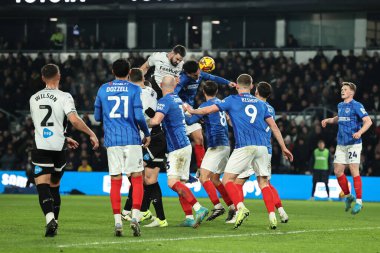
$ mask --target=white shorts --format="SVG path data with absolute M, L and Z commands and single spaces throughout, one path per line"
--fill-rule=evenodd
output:
M 186 131 L 186 135 L 190 135 L 191 133 L 196 131 L 197 130 L 202 129 L 202 128 L 201 124 L 197 123 L 195 123 L 191 125 L 187 125 L 187 124 L 185 125 Z
M 212 172 L 212 173 L 221 174 L 223 173 L 226 165 L 227 164 L 230 153 L 230 147 L 228 146 L 216 146 L 218 147 L 208 148 L 203 159 L 201 166 L 202 169 L 205 169 Z
M 189 145 L 185 147 L 171 152 L 169 152 L 167 160 L 167 174 L 168 178 L 178 178 L 181 180 L 187 181 L 189 178 L 190 165 L 191 161 L 192 149 L 191 145 Z
M 268 156 L 269 156 L 268 152 L 267 147 L 263 146 L 247 146 L 235 149 L 232 153 L 225 168 L 225 172 L 240 175 L 240 174 L 253 168 L 253 170 L 257 176 L 270 176 L 270 171 L 268 168 Z
M 252 175 L 256 173 L 255 172 L 253 168 L 250 168 L 250 169 L 240 174 L 239 174 L 237 178 L 241 179 L 248 178 Z M 272 154 L 268 154 L 268 169 L 270 174 L 268 179 L 270 179 L 271 173 L 271 160 Z
M 341 164 L 360 164 L 360 159 L 362 147 L 362 143 L 357 144 L 344 146 L 342 145 L 337 145 L 335 153 L 334 163 Z
M 142 147 L 139 145 L 129 145 L 125 146 L 118 146 L 108 147 L 107 150 L 109 173 L 111 175 L 127 174 L 128 175 L 135 172 L 140 172 L 144 170 L 143 164 Z

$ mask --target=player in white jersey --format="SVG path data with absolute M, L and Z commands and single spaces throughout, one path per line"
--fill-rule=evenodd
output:
M 142 217 L 141 221 L 151 218 L 154 222 L 144 227 L 166 227 L 168 224 L 165 217 L 162 200 L 162 194 L 160 186 L 158 182 L 158 176 L 160 169 L 165 170 L 166 150 L 166 145 L 165 136 L 160 125 L 159 125 L 149 129 L 151 133 L 151 142 L 148 148 L 143 149 L 144 171 L 144 195 L 141 210 Z M 152 88 L 144 84 L 144 78 L 142 70 L 137 68 L 132 68 L 129 74 L 129 81 L 141 87 L 142 89 L 141 97 L 144 115 L 146 122 L 149 122 L 149 119 L 154 116 L 157 105 L 157 94 Z M 130 219 L 130 211 L 132 207 L 132 194 L 133 188 L 131 185 L 128 198 L 122 212 L 122 218 L 126 220 Z M 152 217 L 149 207 L 151 202 L 153 203 L 157 217 Z M 143 134 L 140 130 L 140 134 L 143 138 Z
M 33 95 L 30 99 L 30 107 L 31 115 L 35 129 L 35 137 L 34 148 L 32 152 L 32 162 L 34 166 L 34 176 L 39 198 L 40 206 L 46 217 L 46 237 L 52 237 L 56 235 L 58 225 L 57 221 L 61 202 L 60 198 L 59 189 L 60 182 L 66 162 L 66 146 L 75 148 L 78 147 L 78 142 L 64 136 L 66 129 L 67 119 L 72 123 L 74 127 L 90 136 L 90 140 L 94 150 L 98 148 L 99 142 L 95 134 L 83 121 L 77 114 L 73 98 L 70 94 L 59 90 L 60 72 L 58 66 L 53 64 L 47 64 L 41 69 L 42 79 L 46 84 L 46 88 Z
M 184 62 L 183 60 L 186 55 L 186 48 L 181 45 L 175 45 L 170 53 L 164 52 L 157 52 L 152 54 L 148 59 L 141 67 L 144 74 L 145 75 L 149 68 L 154 66 L 155 68 L 151 82 L 152 83 L 152 87 L 157 93 L 158 99 L 162 97 L 162 91 L 160 86 L 162 79 L 165 75 L 170 75 L 178 78 L 182 69 Z

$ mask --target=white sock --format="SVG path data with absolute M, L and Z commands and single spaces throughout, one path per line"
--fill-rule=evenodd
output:
M 132 209 L 132 219 L 135 218 L 138 222 L 140 219 L 140 210 L 136 209 Z
M 46 219 L 46 224 L 48 224 L 53 218 L 54 220 L 54 213 L 52 212 L 48 212 L 50 213 L 47 213 L 45 217 Z
M 123 210 L 122 213 L 123 215 L 127 215 L 131 213 L 131 211 L 127 210 Z
M 275 219 L 276 219 L 275 213 L 274 212 L 270 212 L 269 214 L 269 218 L 270 220 Z
M 237 209 L 240 210 L 241 208 L 245 208 L 245 206 L 243 202 L 239 202 L 237 205 Z
M 223 207 L 221 203 L 219 203 L 215 205 L 214 208 L 217 209 L 222 209 Z
M 362 199 L 356 199 L 356 203 L 360 204 L 361 206 L 362 204 Z
M 198 202 L 197 202 L 193 205 L 193 209 L 196 211 L 198 211 L 201 207 L 200 203 Z
M 281 216 L 286 213 L 283 207 L 279 207 L 278 210 L 278 211 Z
M 194 219 L 193 215 L 186 215 L 186 217 L 184 218 L 189 219 L 194 220 Z
M 122 214 L 114 214 L 115 224 L 115 225 L 119 223 L 120 224 L 122 224 L 121 215 Z
M 235 210 L 235 208 L 234 204 L 232 204 L 229 206 L 229 210 Z

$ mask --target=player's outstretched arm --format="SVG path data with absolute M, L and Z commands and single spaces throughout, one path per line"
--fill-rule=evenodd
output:
M 272 132 L 279 144 L 282 150 L 282 152 L 284 156 L 285 157 L 291 161 L 293 161 L 293 157 L 292 153 L 288 150 L 286 146 L 281 133 L 277 125 L 272 117 L 270 117 L 265 120 L 272 131 Z
M 99 146 L 99 141 L 95 134 L 83 121 L 78 115 L 78 114 L 74 112 L 67 115 L 68 119 L 72 124 L 75 128 L 84 133 L 88 135 L 93 146 L 93 150 L 97 149 Z
M 219 111 L 219 107 L 218 107 L 215 105 L 208 106 L 203 108 L 201 108 L 194 110 L 190 105 L 186 105 L 186 108 L 189 113 L 195 115 L 204 115 L 214 113 Z
M 144 76 L 146 74 L 150 67 L 149 64 L 148 59 L 140 68 L 143 72 Z
M 361 135 L 365 133 L 371 126 L 372 125 L 372 121 L 370 117 L 368 116 L 366 116 L 362 118 L 363 122 L 363 125 L 361 129 L 357 132 L 353 134 L 353 138 L 356 139 L 362 138 L 361 137 Z
M 336 124 L 338 121 L 338 116 L 336 116 L 332 118 L 328 118 L 321 121 L 321 124 L 324 129 L 327 125 L 328 124 Z
M 214 81 L 219 84 L 228 85 L 231 87 L 235 87 L 236 85 L 236 83 L 230 81 L 219 76 L 214 75 L 203 72 L 201 72 L 201 75 L 204 80 L 209 80 Z

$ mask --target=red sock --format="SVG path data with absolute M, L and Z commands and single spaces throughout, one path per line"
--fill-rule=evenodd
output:
M 267 209 L 268 213 L 273 212 L 274 212 L 275 208 L 273 197 L 273 194 L 271 189 L 268 185 L 261 190 L 262 192 L 263 199 Z
M 211 201 L 214 205 L 216 205 L 220 203 L 219 199 L 217 195 L 216 189 L 213 183 L 209 180 L 208 180 L 202 184 L 207 193 Z
M 348 195 L 350 193 L 347 179 L 345 175 L 346 174 L 342 174 L 341 176 L 337 178 L 339 184 L 341 188 L 345 195 Z
M 230 198 L 235 206 L 236 210 L 237 209 L 237 205 L 241 202 L 240 199 L 239 195 L 239 191 L 234 182 L 229 182 L 224 185 L 224 186 L 226 190 L 227 191 Z
M 192 206 L 188 203 L 184 197 L 180 196 L 179 195 L 179 200 L 183 210 L 186 216 L 187 215 L 192 215 Z
M 215 188 L 218 190 L 222 197 L 224 201 L 227 205 L 228 206 L 232 205 L 233 203 L 228 194 L 223 184 L 221 183 Z
M 360 176 L 360 175 L 353 178 L 354 182 L 354 187 L 356 195 L 357 200 L 358 199 L 362 199 L 362 181 Z
M 111 186 L 110 195 L 111 205 L 113 210 L 113 214 L 120 214 L 121 202 L 121 196 L 120 192 L 122 184 L 122 179 L 112 179 L 111 177 Z
M 243 202 L 244 200 L 243 185 L 239 184 L 235 184 L 238 190 L 239 196 L 239 201 Z
M 195 155 L 197 167 L 200 168 L 201 166 L 201 164 L 205 154 L 205 150 L 203 145 L 198 145 L 196 144 L 194 148 Z
M 278 193 L 276 189 L 269 183 L 269 187 L 271 188 L 273 194 L 273 198 L 275 206 L 277 209 L 281 207 L 282 207 L 282 203 Z
M 140 210 L 141 208 L 144 192 L 143 184 L 143 180 L 142 176 L 137 176 L 139 177 L 131 177 L 131 182 L 133 187 L 132 198 L 132 208 Z
M 197 201 L 194 196 L 190 190 L 187 186 L 180 182 L 176 182 L 171 189 L 178 193 L 178 195 L 183 197 L 192 207 Z

